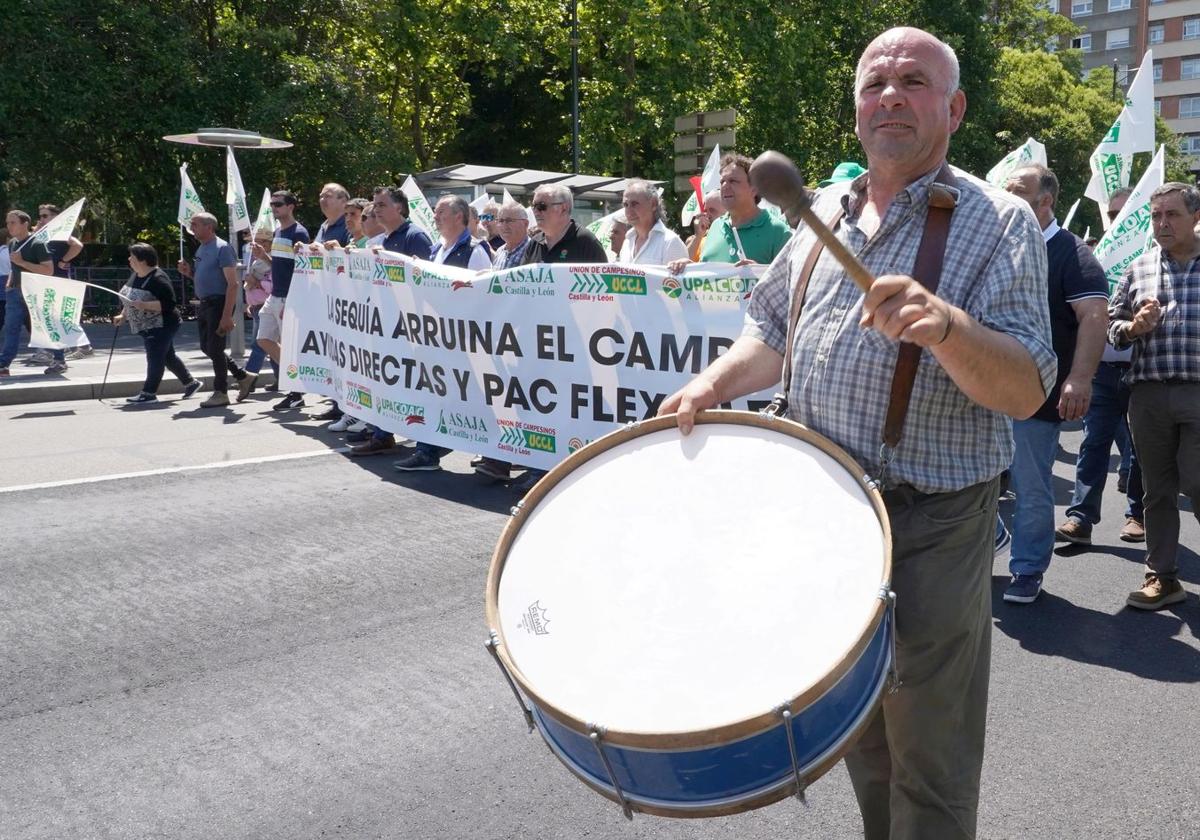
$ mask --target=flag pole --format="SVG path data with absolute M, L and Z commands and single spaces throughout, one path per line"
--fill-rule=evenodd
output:
M 235 207 L 233 203 L 228 203 L 230 244 L 233 249 L 235 257 L 235 272 L 239 285 L 233 314 L 234 328 L 230 335 L 230 353 L 233 358 L 239 360 L 243 358 L 245 354 L 244 302 L 240 286 L 242 279 L 243 266 L 241 250 L 236 228 Z M 233 157 L 233 151 L 232 147 L 227 146 L 227 153 Z

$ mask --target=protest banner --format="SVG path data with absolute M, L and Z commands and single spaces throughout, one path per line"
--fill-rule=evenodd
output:
M 86 199 L 81 198 L 69 206 L 51 220 L 37 229 L 18 249 L 18 253 L 31 243 L 39 243 L 44 244 L 51 241 L 68 241 L 78 223 Z
M 1153 151 L 1155 147 L 1153 101 L 1152 52 L 1148 50 L 1129 90 L 1124 107 L 1089 159 L 1091 176 L 1084 195 L 1095 200 L 1101 208 L 1101 222 L 1107 224 L 1107 206 L 1113 193 L 1129 185 L 1133 154 L 1145 151 Z
M 1139 257 L 1151 242 L 1150 194 L 1162 184 L 1164 177 L 1164 147 L 1160 146 L 1150 165 L 1145 171 L 1120 212 L 1096 246 L 1094 254 L 1104 270 L 1109 284 L 1110 295 L 1131 263 Z
M 68 349 L 90 345 L 89 341 L 80 324 L 85 292 L 85 284 L 65 278 L 23 271 L 21 293 L 30 314 L 31 335 L 29 346 L 52 349 Z
M 251 224 L 245 192 L 232 147 L 226 147 L 227 151 L 226 162 L 226 176 L 227 186 L 225 202 L 231 209 L 232 213 L 231 217 L 232 223 L 231 240 L 235 232 L 249 229 Z
M 1048 165 L 1045 146 L 1033 138 L 1028 138 L 1026 142 L 1016 149 L 1010 152 L 987 173 L 985 180 L 992 185 L 1003 189 L 1011 173 L 1020 167 L 1029 164 Z
M 186 230 L 189 234 L 192 233 L 190 221 L 195 214 L 206 212 L 187 172 L 187 163 L 180 166 L 180 193 L 177 217 L 181 227 L 181 242 L 182 240 L 182 231 Z
M 665 399 L 726 350 L 741 332 L 744 309 L 762 266 L 697 265 L 680 277 L 652 267 L 619 265 L 534 265 L 480 274 L 391 254 L 335 250 L 323 254 L 299 253 L 284 318 L 281 368 L 283 387 L 333 397 L 349 414 L 408 438 L 545 469 L 579 447 L 623 424 L 654 416 Z M 734 402 L 733 407 L 757 409 L 769 402 L 770 392 Z

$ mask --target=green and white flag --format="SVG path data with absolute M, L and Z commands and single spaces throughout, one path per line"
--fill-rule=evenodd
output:
M 1044 145 L 1032 138 L 1028 138 L 1024 144 L 1009 153 L 987 173 L 985 180 L 992 185 L 1003 189 L 1011 173 L 1022 166 L 1032 164 L 1048 165 L 1046 151 Z
M 260 207 L 253 226 L 252 235 L 257 235 L 261 230 L 271 234 L 275 229 L 276 223 L 270 205 L 271 192 L 269 188 L 264 188 L 262 199 L 260 203 Z
M 180 166 L 180 178 L 181 182 L 179 204 L 177 217 L 181 228 L 192 234 L 190 222 L 191 218 L 197 214 L 206 211 L 187 173 L 187 163 Z
M 1081 202 L 1081 199 L 1076 199 L 1069 210 L 1062 225 L 1062 228 L 1070 230 L 1069 229 L 1074 217 Z
M 64 210 L 48 223 L 39 227 L 37 231 L 22 244 L 21 250 L 30 242 L 43 243 L 51 241 L 68 241 L 72 235 L 77 224 L 86 199 L 81 198 Z
M 720 175 L 719 162 L 721 158 L 721 151 L 718 143 L 713 149 L 705 164 L 701 177 L 701 193 L 705 195 L 720 187 Z M 684 227 L 689 226 L 700 212 L 700 203 L 694 189 L 681 211 L 681 222 Z
M 410 174 L 401 188 L 409 203 L 410 219 L 412 221 L 432 236 L 437 236 L 437 228 L 434 220 L 432 208 L 421 191 L 414 178 Z
M 230 236 L 237 231 L 248 230 L 251 226 L 247 202 L 244 188 L 232 147 L 227 146 L 226 169 L 227 191 L 226 189 L 225 203 L 232 208 L 232 219 L 233 229 Z
M 1131 263 L 1139 257 L 1152 242 L 1150 194 L 1162 184 L 1164 179 L 1164 147 L 1160 146 L 1150 165 L 1142 176 L 1117 217 L 1096 246 L 1094 254 L 1104 269 L 1111 293 Z
M 598 219 L 586 227 L 599 241 L 606 251 L 615 260 L 617 255 L 612 250 L 612 237 L 614 225 L 617 221 L 625 222 L 624 210 L 623 208 Z
M 83 283 L 64 278 L 30 272 L 25 272 L 22 277 L 21 293 L 29 310 L 31 327 L 30 346 L 51 349 L 68 349 L 91 344 L 80 324 L 86 287 Z
M 1102 222 L 1107 222 L 1107 205 L 1113 193 L 1129 185 L 1133 153 L 1155 150 L 1154 129 L 1152 51 L 1147 51 L 1140 68 L 1129 88 L 1125 106 L 1090 158 L 1091 178 L 1084 194 L 1100 205 Z

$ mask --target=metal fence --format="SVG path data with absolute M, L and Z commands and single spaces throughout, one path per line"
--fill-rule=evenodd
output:
M 70 276 L 74 279 L 117 291 L 128 282 L 132 272 L 127 268 L 115 267 L 73 267 Z M 88 289 L 85 295 L 83 320 L 109 319 L 120 310 L 120 302 L 116 297 L 101 293 L 94 289 Z M 163 269 L 170 279 L 177 297 L 181 314 L 186 319 L 194 319 L 195 309 L 191 299 L 194 289 L 192 281 L 182 275 L 175 269 Z

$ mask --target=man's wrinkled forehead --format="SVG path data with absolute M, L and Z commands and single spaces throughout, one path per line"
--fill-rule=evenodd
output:
M 882 36 L 867 47 L 859 61 L 856 77 L 856 93 L 862 90 L 867 81 L 890 78 L 919 78 L 931 84 L 945 88 L 950 92 L 950 80 L 953 74 L 946 55 L 941 46 L 930 38 L 923 38 L 905 34 L 893 36 Z

